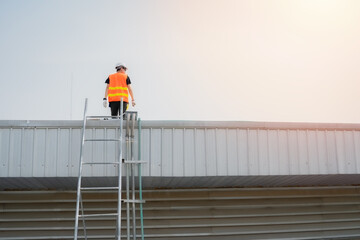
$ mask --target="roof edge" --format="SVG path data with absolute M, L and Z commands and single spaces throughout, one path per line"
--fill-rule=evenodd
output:
M 200 121 L 178 120 L 143 120 L 141 123 L 143 128 L 231 128 L 254 129 L 296 129 L 329 130 L 360 130 L 360 124 L 354 123 L 321 123 L 299 122 L 267 122 L 245 121 Z M 0 128 L 39 128 L 43 127 L 48 128 L 61 128 L 74 127 L 78 128 L 82 127 L 82 120 L 0 120 Z M 94 120 L 89 123 L 89 127 L 115 127 L 119 126 L 119 120 L 108 120 L 104 121 Z

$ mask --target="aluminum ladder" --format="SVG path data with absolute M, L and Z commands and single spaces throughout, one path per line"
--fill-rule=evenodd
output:
M 80 239 L 78 235 L 79 229 L 79 220 L 82 219 L 84 237 L 80 237 L 86 240 L 88 239 L 86 228 L 86 218 L 107 217 L 116 216 L 116 228 L 115 239 L 120 240 L 121 238 L 121 203 L 124 202 L 126 206 L 126 227 L 127 231 L 126 238 L 128 240 L 132 239 L 135 240 L 139 237 L 144 240 L 143 213 L 142 205 L 145 201 L 142 198 L 141 164 L 146 162 L 134 159 L 134 155 L 135 149 L 134 145 L 135 141 L 135 123 L 137 120 L 137 112 L 125 112 L 121 117 L 103 116 L 87 116 L 87 99 L 85 99 L 84 115 L 83 119 L 81 143 L 80 148 L 80 156 L 78 180 L 74 234 L 74 240 Z M 98 192 L 105 191 L 115 191 L 116 189 L 118 197 L 117 206 L 117 213 L 85 214 L 82 196 L 82 191 L 94 191 Z M 83 165 L 107 165 L 117 165 L 117 173 L 118 185 L 113 187 L 82 187 Z M 93 141 L 106 142 L 117 142 L 118 154 L 116 162 L 88 162 L 84 161 L 84 146 L 86 142 L 95 142 Z M 86 139 L 85 136 L 87 121 L 96 120 L 109 120 L 107 119 L 119 120 L 119 137 L 111 139 L 107 138 L 103 139 Z M 122 199 L 122 165 L 125 164 L 126 194 L 126 199 Z M 140 225 L 141 231 L 139 235 L 137 235 L 136 227 L 136 204 L 140 205 L 139 209 L 140 213 Z M 123 159 L 123 121 L 125 117 L 126 123 L 126 134 L 125 138 L 126 146 L 126 159 Z M 139 199 L 136 199 L 136 190 L 135 185 L 136 181 L 135 170 L 135 164 L 138 168 L 138 182 L 139 188 L 138 193 Z M 141 123 L 139 118 L 138 123 L 138 133 L 139 141 L 141 136 Z M 139 155 L 140 160 L 140 140 L 138 143 Z M 121 107 L 120 112 L 123 112 L 123 105 L 121 99 Z M 101 238 L 102 236 L 91 236 Z

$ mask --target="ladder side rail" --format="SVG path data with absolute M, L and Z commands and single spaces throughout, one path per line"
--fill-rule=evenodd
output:
M 77 195 L 76 210 L 75 219 L 74 236 L 74 240 L 77 240 L 78 234 L 78 227 L 79 213 L 79 209 L 81 185 L 82 164 L 83 158 L 83 152 L 85 140 L 85 131 L 86 121 L 87 103 L 88 99 L 86 97 L 85 102 L 84 113 L 83 117 L 82 136 L 80 148 L 80 153 L 79 172 L 78 176 Z
M 82 217 L 83 226 L 83 230 L 85 238 L 85 240 L 87 240 L 87 233 L 85 219 L 86 218 Z M 81 208 L 81 212 L 82 216 L 86 215 L 84 213 L 84 209 L 83 205 L 82 196 L 80 192 L 80 198 Z
M 144 230 L 143 215 L 142 190 L 142 178 L 141 171 L 142 165 L 140 164 L 138 164 L 138 170 L 139 188 L 139 193 L 140 207 L 140 218 L 141 236 L 141 240 L 144 240 Z M 139 117 L 138 122 L 138 158 L 140 162 L 141 160 L 141 120 Z
M 120 119 L 121 115 L 119 116 L 114 116 L 102 115 L 98 115 L 96 116 L 87 116 L 87 119 L 90 120 L 107 120 L 116 119 Z
M 127 228 L 127 240 L 130 240 L 130 206 L 129 199 L 130 201 L 129 182 L 129 172 L 130 172 L 129 168 L 130 168 L 129 164 L 127 164 L 125 165 L 126 169 L 126 202 Z M 127 152 L 126 157 L 128 161 L 129 159 L 129 155 L 131 154 L 130 145 L 130 114 L 126 114 L 126 150 Z
M 119 150 L 119 154 L 118 163 L 119 161 L 118 168 L 118 204 L 117 223 L 117 240 L 121 240 L 121 205 L 122 197 L 121 199 L 122 177 L 122 154 L 122 137 L 123 117 L 123 98 L 121 98 L 120 107 L 120 116 L 119 137 L 120 140 L 118 146 Z
M 132 220 L 133 240 L 136 240 L 136 216 L 135 191 L 135 179 L 134 168 L 135 168 L 134 164 L 131 164 L 131 169 L 132 187 L 132 201 L 133 199 L 132 208 Z M 131 139 L 130 145 L 131 149 L 131 160 L 134 161 L 134 143 L 135 137 L 134 139 L 135 120 L 136 114 L 134 113 L 132 113 L 132 118 L 131 135 L 130 133 Z

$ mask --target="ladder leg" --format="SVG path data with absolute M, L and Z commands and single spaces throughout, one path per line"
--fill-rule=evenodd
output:
M 123 119 L 122 115 L 123 109 L 123 100 L 121 97 L 120 111 L 120 115 L 119 138 L 120 140 L 118 146 L 119 151 L 118 166 L 118 203 L 117 222 L 117 232 L 116 230 L 117 236 L 117 240 L 120 240 L 121 238 L 121 204 L 122 198 L 121 200 L 122 180 L 122 156 L 123 158 L 122 149 L 122 135 Z
M 141 240 L 144 240 L 144 229 L 143 216 L 142 191 L 142 179 L 141 170 L 141 166 L 139 163 L 138 168 L 138 173 L 139 187 L 139 191 L 140 209 L 140 220 L 141 236 Z M 139 117 L 138 122 L 138 158 L 141 162 L 141 120 Z
M 88 99 L 86 97 L 85 102 L 84 113 L 83 117 L 82 136 L 82 141 L 80 147 L 81 147 L 80 152 L 79 172 L 78 176 L 77 193 L 76 212 L 75 220 L 74 235 L 74 240 L 77 240 L 78 236 L 78 228 L 80 200 L 81 183 L 82 169 L 83 155 L 83 151 L 85 139 L 85 133 L 86 121 L 87 103 Z
M 135 199 L 136 201 L 135 192 L 135 179 L 134 168 L 133 164 L 131 164 L 131 168 L 132 186 L 132 201 L 133 199 L 132 208 L 132 214 L 133 240 L 136 240 L 136 210 Z M 132 118 L 131 137 L 131 160 L 134 161 L 134 137 L 135 119 L 135 114 L 132 114 Z
M 129 164 L 127 164 L 126 167 L 126 197 L 127 201 L 126 206 L 127 206 L 126 210 L 127 218 L 127 240 L 130 240 L 130 202 L 129 204 L 130 197 L 129 178 Z
M 79 214 L 78 210 L 79 212 L 79 199 L 77 196 L 76 211 L 75 221 L 74 234 L 74 240 L 77 240 L 78 232 L 78 226 Z
M 126 201 L 127 199 L 126 205 L 127 223 L 127 240 L 130 240 L 130 206 L 129 199 L 130 201 L 129 182 L 129 166 L 130 168 L 129 164 L 126 164 Z M 131 115 L 127 114 L 126 121 L 127 121 L 126 126 L 127 124 L 127 136 L 126 134 L 127 140 L 127 159 L 130 160 L 129 156 L 130 154 L 131 153 L 129 147 L 130 149 L 130 116 Z
M 131 169 L 132 185 L 132 201 L 133 199 L 132 208 L 132 220 L 133 236 L 133 240 L 136 240 L 136 215 L 135 194 L 135 182 L 134 167 L 135 166 L 131 165 Z
M 85 240 L 87 240 L 87 236 L 86 227 L 85 219 L 86 218 L 82 217 L 83 227 L 83 229 Z M 81 212 L 83 217 L 84 215 L 84 208 L 82 198 L 81 192 L 80 194 Z
M 76 209 L 75 223 L 74 232 L 74 240 L 77 240 L 78 238 L 78 229 L 79 213 L 79 212 L 80 194 L 79 196 L 80 192 L 79 188 L 78 187 L 77 194 Z

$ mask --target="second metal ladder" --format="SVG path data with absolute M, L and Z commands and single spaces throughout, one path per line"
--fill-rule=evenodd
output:
M 74 240 L 78 240 L 79 224 L 79 220 L 82 219 L 83 227 L 84 239 L 87 240 L 88 235 L 86 229 L 86 218 L 107 217 L 116 216 L 116 228 L 115 239 L 120 240 L 121 238 L 121 204 L 123 201 L 126 205 L 126 216 L 127 240 L 137 240 L 136 209 L 136 204 L 140 204 L 140 224 L 141 232 L 139 235 L 142 240 L 144 239 L 142 207 L 143 200 L 142 199 L 141 165 L 142 161 L 134 159 L 135 153 L 135 123 L 137 120 L 137 112 L 125 112 L 126 128 L 126 134 L 125 138 L 126 146 L 126 155 L 124 160 L 123 145 L 123 116 L 118 117 L 100 116 L 87 116 L 87 99 L 85 99 L 84 117 L 83 121 L 80 154 L 79 172 L 78 179 L 76 208 L 74 234 Z M 83 165 L 105 165 L 107 164 L 116 165 L 118 174 L 117 178 L 118 182 L 117 186 L 107 187 L 82 187 Z M 82 191 L 110 191 L 117 191 L 117 213 L 85 214 L 82 196 Z M 84 146 L 86 142 L 95 142 L 93 141 L 110 142 L 117 142 L 118 154 L 116 162 L 90 162 L 84 161 Z M 105 119 L 119 120 L 119 138 L 87 139 L 85 137 L 85 132 L 88 120 L 103 120 Z M 122 164 L 125 164 L 126 194 L 126 199 L 122 199 Z M 135 165 L 138 166 L 139 199 L 136 199 L 136 182 Z M 139 119 L 139 137 L 140 138 L 141 125 Z M 123 111 L 121 102 L 121 107 L 120 112 Z M 140 150 L 140 142 L 139 140 L 138 145 Z M 99 236 L 91 236 L 94 237 L 101 237 Z

